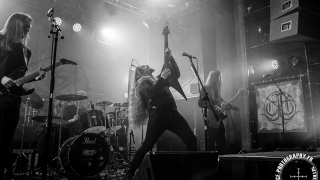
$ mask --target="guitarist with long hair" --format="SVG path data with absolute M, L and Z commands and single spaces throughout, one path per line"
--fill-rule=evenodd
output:
M 207 151 L 218 151 L 220 155 L 225 153 L 226 140 L 225 135 L 225 128 L 223 123 L 221 120 L 219 126 L 214 126 L 213 122 L 214 123 L 219 123 L 214 120 L 211 124 L 209 120 L 209 122 L 207 128 Z M 221 89 L 222 83 L 221 76 L 221 72 L 217 70 L 212 70 L 214 71 L 210 71 L 207 79 L 204 86 L 205 89 L 213 106 L 218 105 L 216 106 L 221 107 L 221 105 L 225 103 L 225 102 L 221 97 Z M 198 103 L 199 107 L 203 108 L 204 106 L 202 99 L 204 96 L 204 92 L 201 88 L 200 95 L 200 97 L 198 101 Z M 210 110 L 212 113 L 212 109 L 209 104 L 210 103 L 207 103 L 208 113 L 208 118 L 210 118 L 209 114 Z M 215 111 L 217 114 L 221 113 L 217 108 Z
M 136 67 L 135 78 L 135 85 L 131 88 L 132 96 L 140 103 L 134 103 L 135 105 L 131 108 L 129 104 L 130 113 L 132 111 L 134 115 L 134 122 L 143 120 L 146 116 L 149 118 L 146 132 L 146 136 L 140 148 L 136 152 L 133 159 L 130 163 L 130 166 L 124 178 L 126 180 L 132 179 L 136 171 L 139 167 L 144 157 L 148 151 L 150 151 L 164 131 L 168 129 L 182 139 L 182 140 L 186 145 L 186 151 L 197 151 L 197 140 L 185 118 L 178 112 L 176 103 L 169 89 L 168 77 L 170 76 L 171 72 L 169 68 L 165 68 L 158 77 L 153 77 L 154 69 L 144 65 Z M 172 68 L 178 71 L 178 67 L 174 59 L 171 55 L 171 51 L 166 48 L 166 56 L 168 56 Z
M 3 28 L 0 32 L 0 76 L 1 84 L 2 88 L 8 89 L 15 86 L 16 82 L 11 78 L 9 76 L 15 69 L 23 66 L 27 66 L 31 56 L 31 51 L 27 46 L 27 42 L 29 38 L 29 31 L 32 25 L 32 19 L 30 15 L 21 13 L 13 13 L 7 20 Z M 4 174 L 4 169 L 8 158 L 10 153 L 10 147 L 12 139 L 20 117 L 20 109 L 21 99 L 18 95 L 14 100 L 14 102 L 11 102 L 10 106 L 4 109 L 0 109 L 0 146 L 1 144 L 0 153 L 0 178 L 1 180 Z M 39 72 L 39 76 L 35 77 L 32 81 L 36 80 L 40 80 L 45 77 L 45 73 L 40 68 Z M 2 93 L 0 96 L 4 96 Z

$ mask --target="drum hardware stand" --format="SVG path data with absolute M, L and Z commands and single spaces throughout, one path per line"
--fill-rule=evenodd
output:
M 116 143 L 115 144 L 114 153 L 111 159 L 111 161 L 114 161 L 115 167 L 115 172 L 118 172 L 118 168 L 119 168 L 120 161 L 123 161 L 124 164 L 128 164 L 127 163 L 123 157 L 119 151 L 118 153 L 119 148 L 118 141 L 117 129 L 114 133 L 115 135 L 115 139 Z M 119 107 L 116 107 L 115 112 L 115 122 L 118 122 L 118 113 Z M 117 158 L 119 155 L 121 158 L 122 159 Z M 116 174 L 117 177 L 120 177 L 118 176 L 120 175 Z M 122 176 L 121 174 L 120 176 Z
M 136 150 L 135 151 L 134 147 L 131 147 L 131 142 L 132 140 L 134 145 L 135 144 L 133 131 L 132 128 L 130 134 L 129 132 L 130 138 L 129 147 L 129 151 L 128 156 L 129 156 L 128 160 L 130 161 L 131 159 L 131 155 L 135 155 L 134 154 Z
M 20 160 L 19 163 L 19 168 L 21 165 L 22 156 L 23 156 L 28 160 L 27 156 L 22 152 L 23 148 L 24 135 L 25 129 L 25 125 L 27 117 L 27 113 L 29 100 L 28 98 L 27 101 L 25 105 L 25 109 L 24 120 L 22 126 L 22 134 L 21 138 L 20 149 L 16 159 L 13 165 L 12 164 L 11 173 L 15 173 L 14 172 L 18 164 L 18 160 Z M 28 163 L 30 166 L 29 160 Z

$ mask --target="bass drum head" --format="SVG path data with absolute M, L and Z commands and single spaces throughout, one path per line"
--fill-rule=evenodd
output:
M 68 148 L 68 163 L 71 169 L 78 175 L 85 177 L 92 177 L 97 175 L 105 169 L 109 160 L 111 155 L 110 152 L 110 146 L 105 138 L 97 134 L 89 133 L 75 137 L 72 143 L 63 148 Z

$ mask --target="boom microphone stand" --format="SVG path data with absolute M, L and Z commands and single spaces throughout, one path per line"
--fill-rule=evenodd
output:
M 204 96 L 202 99 L 202 100 L 204 104 L 204 112 L 203 114 L 204 118 L 205 140 L 205 151 L 207 151 L 207 127 L 208 123 L 207 116 L 207 103 L 208 101 L 211 108 L 212 109 L 214 109 L 212 104 L 209 99 L 208 94 L 205 89 L 203 84 L 195 67 L 192 60 L 194 57 L 195 59 L 197 58 L 193 56 L 186 53 L 184 53 L 181 55 L 189 57 L 190 62 L 194 73 L 197 77 L 202 89 L 203 89 L 205 95 Z M 220 120 L 214 110 L 213 113 L 217 121 Z M 201 96 L 201 91 L 200 94 Z
M 61 32 L 61 30 L 59 26 L 55 20 L 54 13 L 54 8 L 50 8 L 47 13 L 48 19 L 51 23 L 51 29 L 48 38 L 50 38 L 52 34 L 52 40 L 51 61 L 51 73 L 50 92 L 49 97 L 48 118 L 48 122 L 46 138 L 45 145 L 43 152 L 44 158 L 43 158 L 42 179 L 45 180 L 47 176 L 47 167 L 49 152 L 50 140 L 52 124 L 52 113 L 53 95 L 55 80 L 55 71 L 56 55 L 57 49 L 58 37 L 60 34 L 61 39 L 65 39 Z
M 282 96 L 284 96 L 287 100 L 287 97 L 278 85 L 271 76 L 272 75 L 268 75 L 271 80 L 276 86 L 278 89 L 280 93 L 279 95 L 280 97 L 280 104 L 279 108 L 282 110 L 280 110 L 282 121 L 282 134 L 283 144 L 283 148 L 285 148 L 285 136 L 284 117 L 283 105 L 283 101 Z

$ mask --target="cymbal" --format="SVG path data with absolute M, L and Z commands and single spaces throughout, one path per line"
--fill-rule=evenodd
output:
M 47 119 L 47 117 L 49 116 L 34 116 L 36 117 L 32 117 L 33 122 L 34 121 L 41 122 L 47 122 L 48 117 Z M 53 117 L 53 121 L 55 119 L 60 120 L 61 118 L 57 116 L 53 116 L 52 119 Z
M 127 100 L 126 102 L 120 103 L 113 103 L 112 106 L 121 107 L 128 107 L 129 103 Z
M 112 102 L 106 101 L 102 101 L 95 104 L 98 106 L 109 106 L 113 104 Z
M 33 108 L 37 109 L 41 109 L 44 105 L 44 103 L 41 97 L 35 92 L 34 92 L 31 94 L 26 96 L 22 96 L 21 98 L 23 103 L 26 104 L 27 102 L 29 106 L 30 105 Z
M 57 101 L 58 100 L 65 101 L 75 101 L 84 100 L 88 98 L 87 96 L 75 94 L 65 94 L 67 95 L 62 95 L 56 96 Z

